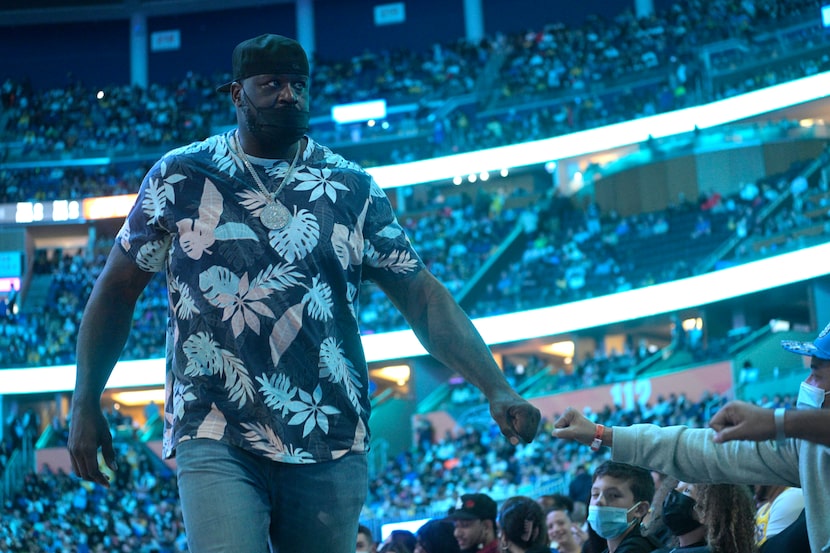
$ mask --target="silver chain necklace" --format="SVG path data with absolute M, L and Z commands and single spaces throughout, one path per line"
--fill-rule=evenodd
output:
M 294 169 L 300 155 L 301 145 L 297 144 L 297 149 L 293 160 L 288 168 L 282 181 L 274 193 L 269 192 L 255 171 L 241 145 L 237 131 L 235 138 L 239 153 L 242 160 L 247 169 L 251 174 L 259 189 L 266 198 L 266 204 L 259 213 L 260 220 L 265 227 L 271 230 L 280 230 L 286 227 L 290 223 L 292 216 L 288 208 L 278 200 L 276 199 L 287 183 L 291 180 Z

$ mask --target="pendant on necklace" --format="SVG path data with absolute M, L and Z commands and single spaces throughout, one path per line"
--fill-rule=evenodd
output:
M 261 211 L 259 217 L 263 225 L 270 230 L 280 230 L 287 226 L 291 219 L 291 215 L 288 209 L 282 204 L 276 200 L 268 203 Z

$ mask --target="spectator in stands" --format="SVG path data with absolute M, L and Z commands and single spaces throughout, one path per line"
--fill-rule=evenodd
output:
M 759 550 L 764 550 L 765 544 L 769 543 L 767 551 L 785 551 L 795 553 L 805 552 L 809 551 L 809 542 L 802 515 L 804 511 L 804 498 L 802 489 L 786 486 L 775 486 L 764 485 L 755 487 L 755 500 L 757 505 L 756 524 L 756 530 L 755 534 Z M 798 529 L 793 528 L 786 542 L 782 538 L 774 539 L 789 527 L 798 524 Z M 790 538 L 797 538 L 798 542 L 790 541 Z
M 742 385 L 753 382 L 757 381 L 759 374 L 759 369 L 753 365 L 752 360 L 746 359 L 743 364 L 739 374 L 739 384 Z
M 546 527 L 544 512 L 538 502 L 529 497 L 523 496 L 512 496 L 505 501 L 498 513 L 498 533 L 501 551 L 505 553 L 550 553 L 549 542 Z
M 394 216 L 390 203 L 368 174 L 305 136 L 309 118 L 309 62 L 298 42 L 278 35 L 264 35 L 239 43 L 233 54 L 233 81 L 221 86 L 236 106 L 238 128 L 166 154 L 146 176 L 133 209 L 90 296 L 78 336 L 78 367 L 69 440 L 73 469 L 80 477 L 107 486 L 96 455 L 100 447 L 107 465 L 115 467 L 115 455 L 100 407 L 100 395 L 129 333 L 135 303 L 154 272 L 165 270 L 170 284 L 171 331 L 169 341 L 164 455 L 176 455 L 180 498 L 191 549 L 262 550 L 270 541 L 276 549 L 325 552 L 351 550 L 367 490 L 368 378 L 353 304 L 364 278 L 376 281 L 411 323 L 427 350 L 484 391 L 501 431 L 514 443 L 533 440 L 540 417 L 539 411 L 510 388 L 479 334 L 446 289 L 426 270 Z M 240 478 L 248 472 L 261 475 L 261 480 Z
M 393 530 L 380 546 L 380 551 L 387 551 L 386 547 L 395 546 L 395 551 L 399 545 L 406 552 L 412 553 L 416 547 L 417 539 L 415 534 L 407 530 L 397 529 L 399 530 Z
M 575 503 L 580 502 L 586 505 L 589 503 L 591 495 L 592 479 L 585 465 L 581 464 L 576 467 L 574 475 L 569 485 L 569 496 Z
M 755 509 L 750 491 L 747 486 L 727 484 L 691 484 L 684 482 L 679 482 L 676 488 L 664 499 L 661 517 L 677 540 L 676 547 L 667 547 L 657 550 L 661 553 L 753 553 L 755 544 L 754 521 Z
M 378 553 L 413 553 L 404 543 L 396 541 L 388 541 L 381 545 Z
M 654 481 L 648 471 L 638 467 L 606 460 L 594 473 L 590 504 L 588 511 L 588 521 L 591 531 L 605 541 L 607 553 L 648 553 L 660 546 L 658 542 L 641 534 L 640 525 L 648 510 L 654 494 Z M 599 541 L 592 539 L 590 543 L 593 551 Z
M 355 551 L 357 553 L 377 553 L 377 545 L 373 535 L 371 529 L 361 523 L 358 528 Z
M 454 526 L 452 522 L 442 519 L 435 519 L 427 522 L 416 531 L 416 536 L 417 540 L 414 553 L 461 553 L 460 547 L 454 535 Z
M 722 443 L 734 440 L 747 440 L 764 441 L 784 436 L 830 446 L 830 403 L 825 399 L 830 393 L 830 323 L 812 343 L 804 342 L 782 341 L 782 346 L 789 351 L 811 358 L 811 374 L 800 386 L 797 402 L 798 410 L 786 410 L 782 407 L 773 408 L 764 406 L 760 407 L 741 401 L 730 402 L 711 419 L 710 426 L 717 432 L 714 438 L 716 442 Z
M 486 494 L 477 493 L 475 494 L 465 494 L 460 497 L 458 504 L 449 511 L 448 518 L 454 522 L 454 534 L 462 553 L 496 553 L 499 547 L 496 522 L 498 511 L 496 502 Z
M 547 534 L 552 546 L 557 553 L 579 553 L 587 536 L 579 526 L 572 521 L 573 503 L 567 496 L 558 496 L 562 499 L 555 502 L 549 506 L 546 515 Z
M 602 445 L 612 447 L 613 459 L 659 470 L 684 480 L 706 483 L 770 484 L 801 487 L 804 491 L 806 521 L 812 550 L 830 548 L 830 527 L 825 523 L 830 517 L 830 506 L 824 495 L 824 477 L 830 465 L 826 447 L 814 442 L 828 440 L 826 399 L 830 389 L 830 324 L 812 342 L 781 341 L 787 351 L 811 357 L 810 376 L 801 384 L 798 405 L 808 410 L 774 411 L 747 407 L 743 402 L 726 406 L 710 420 L 711 429 L 696 429 L 680 426 L 663 428 L 645 424 L 607 428 L 593 423 L 576 410 L 570 408 L 555 422 L 553 435 L 558 438 L 569 439 L 598 448 Z M 755 443 L 739 440 L 765 440 Z M 812 411 L 821 416 L 810 416 Z

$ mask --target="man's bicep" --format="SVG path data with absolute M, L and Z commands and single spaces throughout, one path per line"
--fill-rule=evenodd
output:
M 95 291 L 101 292 L 108 292 L 122 297 L 124 301 L 136 301 L 155 273 L 142 270 L 134 260 L 117 245 L 111 249 L 104 268 L 95 284 Z

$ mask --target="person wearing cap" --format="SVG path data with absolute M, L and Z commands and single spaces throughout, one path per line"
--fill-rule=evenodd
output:
M 496 520 L 498 513 L 497 503 L 488 495 L 479 493 L 463 494 L 459 499 L 457 505 L 451 508 L 447 518 L 453 522 L 455 527 L 454 534 L 462 553 L 497 553 L 499 546 L 496 531 Z
M 514 444 L 534 439 L 540 412 L 510 387 L 478 332 L 450 294 L 425 267 L 399 224 L 384 192 L 366 171 L 309 138 L 310 67 L 306 53 L 296 40 L 267 33 L 239 43 L 232 53 L 232 80 L 218 87 L 236 106 L 237 128 L 167 152 L 148 172 L 87 303 L 78 336 L 77 374 L 68 445 L 74 473 L 89 481 L 109 485 L 96 460 L 99 449 L 107 466 L 116 466 L 111 436 L 100 406 L 101 393 L 129 335 L 136 302 L 155 272 L 165 271 L 169 303 L 163 455 L 176 458 L 178 484 L 190 552 L 225 551 L 260 553 L 270 548 L 281 553 L 351 553 L 368 487 L 367 464 L 370 407 L 368 371 L 357 320 L 361 282 L 374 281 L 400 310 L 428 352 L 481 389 L 503 434 Z
M 813 342 L 782 341 L 782 346 L 789 351 L 810 358 L 811 373 L 800 386 L 796 410 L 767 409 L 742 401 L 733 401 L 725 405 L 710 421 L 710 426 L 717 431 L 715 440 L 721 442 L 736 440 L 747 440 L 760 441 L 774 439 L 780 430 L 788 437 L 802 439 L 830 446 L 830 403 L 826 399 L 830 392 L 830 323 Z
M 777 413 L 768 410 L 752 411 L 753 416 L 768 413 L 770 421 L 740 425 L 748 412 L 740 405 L 725 415 L 716 415 L 710 423 L 714 428 L 662 427 L 646 424 L 606 428 L 589 420 L 575 409 L 569 407 L 554 424 L 553 437 L 572 440 L 588 445 L 597 450 L 604 446 L 611 447 L 613 460 L 645 467 L 665 473 L 686 482 L 792 486 L 802 488 L 804 493 L 805 515 L 811 551 L 830 551 L 830 503 L 826 497 L 826 475 L 830 473 L 830 448 L 806 437 L 822 437 L 821 431 L 796 428 L 804 420 L 828 421 L 821 417 L 802 417 L 805 413 L 814 415 L 828 412 L 829 402 L 825 401 L 830 385 L 830 327 L 828 324 L 813 343 L 782 341 L 782 347 L 794 353 L 811 357 L 810 374 L 801 386 L 797 409 Z M 724 435 L 724 431 L 734 427 L 739 430 Z M 755 432 L 759 426 L 766 428 L 763 432 Z

